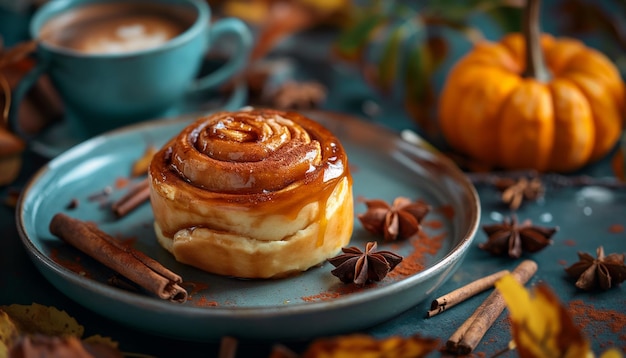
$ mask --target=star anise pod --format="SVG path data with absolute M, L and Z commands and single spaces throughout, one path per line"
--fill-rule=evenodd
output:
M 598 287 L 604 290 L 606 290 L 626 280 L 626 274 L 625 255 L 614 253 L 605 256 L 604 250 L 601 245 L 596 251 L 597 258 L 594 259 L 590 254 L 582 252 L 578 252 L 579 261 L 564 270 L 572 277 L 577 278 L 576 287 L 585 290 L 591 290 Z
M 427 215 L 430 210 L 430 206 L 422 201 L 412 201 L 405 197 L 397 197 L 391 206 L 385 201 L 377 199 L 364 201 L 367 207 L 366 212 L 357 216 L 364 228 L 369 231 L 377 235 L 382 235 L 386 241 L 392 241 L 398 239 L 406 239 L 418 233 L 421 229 L 421 221 Z
M 504 217 L 502 224 L 484 225 L 483 230 L 488 236 L 488 241 L 479 245 L 480 248 L 493 254 L 502 256 L 507 255 L 512 258 L 519 258 L 523 252 L 528 252 L 533 253 L 541 250 L 552 243 L 550 238 L 558 231 L 558 227 L 552 228 L 536 226 L 532 225 L 532 221 L 528 219 L 519 224 L 516 216 L 509 217 Z
M 335 268 L 330 272 L 345 283 L 354 283 L 358 285 L 363 285 L 369 282 L 381 280 L 403 260 L 402 256 L 389 251 L 377 251 L 377 242 L 367 242 L 365 252 L 356 247 L 341 248 L 343 253 L 333 258 L 327 259 Z
M 517 210 L 524 201 L 533 201 L 542 196 L 545 190 L 541 180 L 537 176 L 529 179 L 525 177 L 522 177 L 516 180 L 509 178 L 501 178 L 496 181 L 495 185 L 501 192 L 501 198 L 502 202 L 508 205 L 511 210 Z

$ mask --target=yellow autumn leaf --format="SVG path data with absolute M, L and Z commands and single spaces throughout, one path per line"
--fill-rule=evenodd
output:
M 13 304 L 6 306 L 0 306 L 0 358 L 7 357 L 11 348 L 25 337 L 42 337 L 43 341 L 59 339 L 72 344 L 86 344 L 97 347 L 98 350 L 103 352 L 107 351 L 116 354 L 118 350 L 118 343 L 110 338 L 99 335 L 93 335 L 81 341 L 84 331 L 84 327 L 78 323 L 76 319 L 66 312 L 53 307 L 34 303 L 30 305 Z
M 18 334 L 18 329 L 7 313 L 0 309 L 0 357 L 7 357 L 9 349 L 17 338 Z
M 611 348 L 601 354 L 600 358 L 623 358 L 623 356 L 619 350 L 615 348 Z
M 239 0 L 228 1 L 223 4 L 222 12 L 226 15 L 232 17 L 236 17 L 244 21 L 256 24 L 262 23 L 266 16 L 269 10 L 269 4 L 261 1 Z
M 80 338 L 84 332 L 84 327 L 78 323 L 75 319 L 64 311 L 59 310 L 54 307 L 34 303 L 30 305 L 25 305 L 13 304 L 9 306 L 0 306 L 0 309 L 7 313 L 8 315 L 18 328 L 21 334 L 39 333 L 45 335 L 56 336 L 71 335 Z
M 589 342 L 584 336 L 579 328 L 575 326 L 571 317 L 551 290 L 545 285 L 539 285 L 533 290 L 532 294 L 509 274 L 496 282 L 496 287 L 501 293 L 509 310 L 512 323 L 512 335 L 520 358 L 548 358 L 557 357 L 570 358 L 593 357 Z
M 305 4 L 318 11 L 325 13 L 331 13 L 341 11 L 347 9 L 351 6 L 351 1 L 347 0 L 300 0 L 301 3 Z
M 371 336 L 362 334 L 353 334 L 329 338 L 320 339 L 313 341 L 301 357 L 303 358 L 384 358 L 423 357 L 439 347 L 439 342 L 435 339 L 425 338 L 415 335 L 407 337 L 394 336 L 382 339 L 377 339 Z

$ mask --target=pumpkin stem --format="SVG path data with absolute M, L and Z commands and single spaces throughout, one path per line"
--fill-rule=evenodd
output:
M 523 28 L 523 32 L 525 40 L 526 52 L 526 67 L 523 76 L 529 78 L 533 78 L 542 82 L 546 82 L 550 80 L 550 75 L 545 64 L 541 44 L 541 33 L 539 17 L 540 7 L 540 0 L 528 0 L 524 9 Z

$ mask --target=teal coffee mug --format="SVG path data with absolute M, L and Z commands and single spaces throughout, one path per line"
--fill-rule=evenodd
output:
M 210 7 L 204 0 L 137 0 L 113 1 L 91 0 L 53 0 L 38 9 L 32 17 L 29 30 L 32 37 L 39 41 L 37 52 L 38 64 L 17 86 L 14 95 L 16 103 L 23 97 L 41 74 L 48 74 L 64 103 L 69 129 L 74 136 L 88 137 L 123 125 L 170 114 L 186 96 L 213 91 L 233 76 L 245 66 L 252 46 L 252 35 L 244 22 L 234 18 L 227 18 L 211 23 Z M 225 63 L 203 77 L 198 77 L 206 54 L 219 39 L 228 44 L 230 53 Z M 15 127 L 17 114 L 11 112 L 10 118 Z

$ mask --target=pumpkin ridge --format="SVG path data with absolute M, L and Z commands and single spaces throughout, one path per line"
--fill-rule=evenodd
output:
M 555 78 L 558 77 L 566 77 L 570 73 L 579 71 L 570 68 L 573 59 L 585 51 L 585 47 L 579 41 L 565 38 L 566 39 L 558 39 L 550 49 L 544 52 L 547 66 Z
M 605 87 L 606 92 L 613 96 L 614 103 L 617 105 L 619 112 L 623 113 L 626 105 L 626 89 L 624 83 L 621 79 L 619 72 L 602 53 L 593 49 L 589 49 L 586 51 L 579 51 L 566 62 L 565 67 L 569 73 L 581 73 L 593 77 L 597 82 L 601 82 Z
M 497 121 L 495 131 L 497 134 L 496 139 L 494 142 L 494 146 L 493 151 L 497 158 L 496 165 L 501 166 L 505 159 L 503 153 L 505 149 L 504 148 L 499 139 L 507 136 L 506 128 L 505 127 L 503 118 L 505 109 L 511 98 L 519 87 L 521 85 L 522 79 L 518 77 L 519 81 L 515 85 L 511 87 L 509 91 L 497 104 L 498 108 L 496 112 Z
M 498 162 L 499 151 L 496 147 L 498 134 L 497 125 L 500 120 L 500 108 L 494 108 L 495 104 L 501 104 L 503 98 L 507 98 L 510 92 L 519 84 L 520 78 L 499 67 L 481 67 L 465 62 L 466 66 L 453 69 L 453 77 L 444 89 L 440 101 L 440 127 L 451 146 L 457 150 L 479 158 L 490 157 L 486 161 L 494 165 Z M 499 78 L 497 82 L 484 79 Z
M 619 139 L 620 134 L 622 129 L 621 124 L 622 119 L 618 108 L 604 95 L 605 88 L 598 89 L 598 85 L 595 82 L 593 77 L 585 75 L 579 72 L 574 74 L 569 77 L 572 81 L 579 89 L 590 103 L 591 107 L 594 124 L 596 128 L 596 138 L 593 153 L 591 157 L 592 161 L 598 160 L 612 149 Z
M 555 126 L 552 150 L 549 161 L 549 167 L 556 171 L 567 172 L 580 168 L 589 160 L 592 154 L 596 132 L 594 125 L 591 106 L 585 96 L 573 82 L 565 78 L 555 78 L 549 85 L 553 109 Z
M 496 84 L 485 81 L 480 85 L 475 85 L 464 92 L 457 105 L 461 113 L 467 117 L 466 126 L 458 129 L 464 131 L 463 140 L 463 144 L 469 154 L 473 157 L 483 158 L 485 162 L 494 165 L 498 163 L 499 157 L 498 137 L 501 133 L 498 131 L 500 119 L 500 109 L 494 105 L 503 103 L 503 98 L 507 97 L 518 84 L 513 76 L 511 81 L 504 79 Z M 493 77 L 490 72 L 502 72 L 498 69 L 489 69 L 489 71 L 484 71 L 484 78 Z
M 554 125 L 552 121 L 553 109 L 549 91 L 545 85 L 531 78 L 522 81 L 510 95 L 509 99 L 504 104 L 501 118 L 502 124 L 501 131 L 503 135 L 499 136 L 499 146 L 502 160 L 500 164 L 504 168 L 524 169 L 535 168 L 540 171 L 545 171 L 549 165 L 548 156 L 552 149 L 551 140 L 554 136 Z

